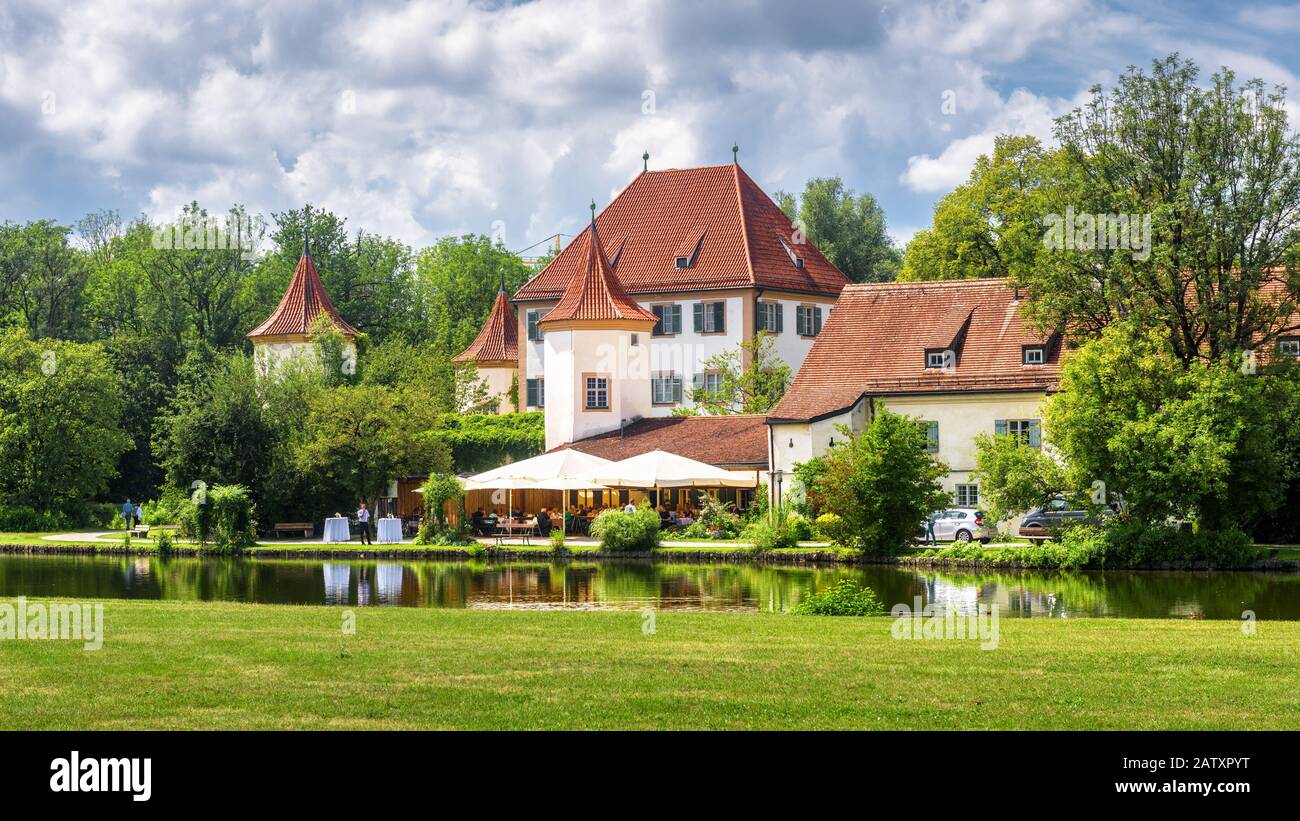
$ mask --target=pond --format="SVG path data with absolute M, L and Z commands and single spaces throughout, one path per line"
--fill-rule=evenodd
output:
M 420 561 L 352 561 L 0 555 L 0 597 L 113 598 L 254 602 L 274 604 L 539 609 L 667 609 L 753 612 L 787 610 L 808 594 L 848 577 L 872 588 L 887 606 L 919 600 L 968 612 L 977 605 L 997 604 L 1003 617 L 1101 617 L 1241 619 L 1247 609 L 1261 619 L 1300 620 L 1300 574 L 1274 573 L 1144 572 L 1079 573 L 920 571 L 892 566 L 822 567 L 739 564 L 709 565 L 639 562 L 495 563 Z

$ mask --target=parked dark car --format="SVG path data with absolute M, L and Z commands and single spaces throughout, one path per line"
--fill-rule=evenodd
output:
M 1045 540 L 1057 536 L 1065 527 L 1075 524 L 1100 524 L 1104 518 L 1115 513 L 1111 508 L 1103 508 L 1100 514 L 1092 513 L 1081 504 L 1073 503 L 1061 496 L 1056 496 L 1045 505 L 1029 511 L 1022 519 L 1018 531 L 1019 536 L 1032 540 Z

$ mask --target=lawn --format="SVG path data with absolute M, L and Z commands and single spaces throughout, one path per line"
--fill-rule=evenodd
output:
M 91 653 L 72 641 L 0 641 L 0 729 L 415 728 L 1300 728 L 1300 623 L 1262 623 L 1256 636 L 1244 636 L 1238 622 L 1150 620 L 1002 620 L 1000 648 L 981 652 L 976 641 L 893 641 L 888 620 L 659 611 L 653 636 L 643 634 L 643 616 L 636 612 L 548 612 L 356 608 L 356 635 L 341 633 L 341 608 L 115 600 L 104 602 L 104 648 Z

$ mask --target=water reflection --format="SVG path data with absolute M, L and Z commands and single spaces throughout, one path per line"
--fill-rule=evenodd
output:
M 1071 574 L 923 572 L 894 567 L 794 567 L 613 562 L 525 563 L 494 564 L 454 562 L 400 561 L 366 562 L 17 555 L 0 557 L 0 597 L 33 596 L 243 601 L 264 603 L 466 608 L 657 609 L 764 611 L 787 611 L 810 591 L 822 590 L 847 577 L 871 587 L 887 605 L 920 601 L 968 613 L 979 605 L 998 604 L 1003 616 L 1059 618 L 1124 616 L 1240 619 L 1244 610 L 1253 610 L 1260 619 L 1300 619 L 1300 575 L 1273 573 L 1112 572 Z

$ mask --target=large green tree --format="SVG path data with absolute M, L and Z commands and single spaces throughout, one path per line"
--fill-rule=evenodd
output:
M 1260 517 L 1278 508 L 1295 466 L 1283 443 L 1295 420 L 1283 413 L 1294 406 L 1295 379 L 1284 378 L 1287 362 L 1251 374 L 1224 362 L 1200 362 L 1184 365 L 1163 329 L 1139 330 L 1127 322 L 1110 325 L 1099 338 L 1086 343 L 1065 362 L 1060 391 L 1049 399 L 1043 415 L 1047 441 L 1062 455 L 1069 470 L 1069 487 L 1083 494 L 1100 481 L 1108 494 L 1122 495 L 1132 516 L 1143 523 L 1160 524 L 1170 517 L 1194 521 L 1206 528 L 1249 527 Z
M 943 197 L 935 206 L 932 227 L 916 233 L 906 247 L 900 280 L 957 279 L 1025 275 L 1031 272 L 1042 246 L 1044 220 L 1048 208 L 1043 189 L 1054 176 L 1052 157 L 1033 136 L 1003 136 L 996 138 L 993 156 L 980 155 L 968 181 Z
M 1055 133 L 1061 145 L 1058 184 L 1049 199 L 1055 224 L 1044 239 L 1051 246 L 1031 268 L 1010 273 L 1033 294 L 1025 311 L 1042 329 L 1070 327 L 1077 337 L 1098 335 L 1106 325 L 1125 318 L 1164 332 L 1179 362 L 1234 360 L 1251 347 L 1268 344 L 1300 327 L 1300 279 L 1293 264 L 1300 236 L 1300 139 L 1288 123 L 1284 92 L 1256 80 L 1240 83 L 1226 67 L 1201 87 L 1196 64 L 1173 55 L 1155 62 L 1149 72 L 1131 68 L 1109 92 L 1095 86 L 1088 104 L 1057 121 Z M 1108 217 L 1126 215 L 1127 227 Z
M 101 346 L 52 340 L 30 341 L 20 329 L 0 331 L 0 501 L 32 507 L 39 512 L 60 513 L 84 520 L 82 505 L 106 490 L 120 453 L 130 448 L 130 439 L 119 423 L 123 405 L 119 380 Z
M 743 413 L 766 413 L 781 399 L 792 378 L 792 369 L 776 353 L 774 335 L 760 330 L 753 339 L 708 357 L 702 364 L 704 369 L 718 373 L 719 381 L 715 388 L 702 385 L 693 389 L 691 397 L 698 408 L 712 415 Z
M 0 225 L 0 318 L 10 317 L 11 321 L 23 326 L 31 338 L 84 339 L 81 314 L 84 301 L 87 270 L 86 255 L 71 244 L 72 229 L 47 220 L 38 220 L 21 225 L 9 223 Z
M 845 186 L 839 177 L 809 179 L 800 197 L 781 191 L 776 192 L 774 199 L 803 235 L 812 243 L 853 282 L 876 282 L 893 280 L 898 274 L 903 257 L 887 231 L 886 219 L 883 209 L 871 193 L 858 194 Z

